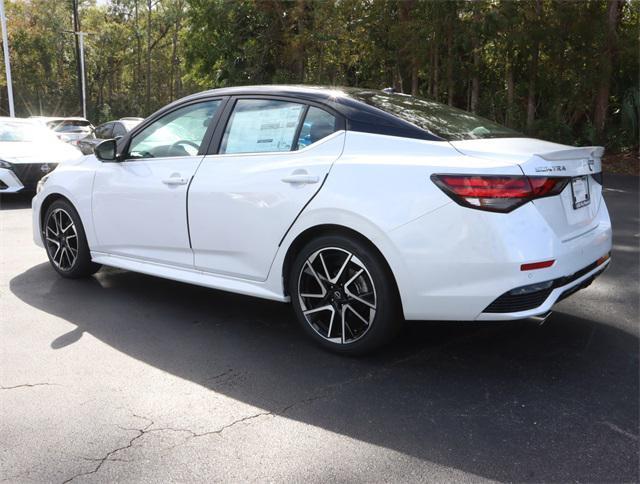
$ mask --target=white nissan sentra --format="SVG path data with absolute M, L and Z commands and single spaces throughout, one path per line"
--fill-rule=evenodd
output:
M 608 266 L 612 240 L 610 219 L 602 196 L 601 147 L 579 148 L 533 139 L 464 111 L 415 97 L 365 89 L 266 86 L 217 89 L 190 96 L 159 110 L 118 141 L 107 140 L 81 162 L 61 166 L 42 180 L 33 203 L 34 238 L 46 250 L 53 268 L 63 277 L 89 276 L 105 265 L 291 304 L 301 325 L 314 340 L 338 353 L 363 354 L 390 340 L 403 320 L 510 320 L 545 316 L 556 302 L 591 283 Z

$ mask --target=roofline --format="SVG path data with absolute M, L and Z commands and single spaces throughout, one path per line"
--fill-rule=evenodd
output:
M 342 86 L 281 85 L 255 85 L 253 86 L 240 86 L 217 88 L 193 94 L 180 99 L 157 111 L 153 116 L 160 114 L 181 104 L 218 96 L 249 96 L 253 95 L 262 96 L 290 97 L 321 104 L 330 108 L 345 118 L 348 130 L 437 141 L 445 140 L 415 125 L 401 119 L 387 112 L 367 104 L 349 95 L 349 90 L 359 88 L 350 88 Z

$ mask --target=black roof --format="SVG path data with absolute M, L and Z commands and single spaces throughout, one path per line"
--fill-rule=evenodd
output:
M 378 91 L 370 89 L 333 86 L 283 85 L 259 85 L 257 86 L 243 86 L 219 88 L 197 93 L 178 100 L 173 105 L 213 96 L 233 96 L 256 95 L 290 97 L 317 103 L 327 106 L 343 116 L 347 122 L 347 129 L 357 131 L 430 140 L 441 140 L 443 139 L 393 115 L 359 100 L 354 97 L 359 95 Z

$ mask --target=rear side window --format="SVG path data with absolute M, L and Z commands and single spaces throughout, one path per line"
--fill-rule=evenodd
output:
M 302 149 L 328 136 L 336 131 L 336 118 L 327 112 L 317 107 L 311 106 L 308 110 L 302 125 L 298 139 L 296 149 Z
M 108 139 L 112 138 L 112 133 L 113 123 L 106 123 L 102 125 L 101 125 L 96 128 L 95 133 L 96 138 L 101 139 Z
M 241 99 L 237 101 L 226 127 L 220 149 L 220 154 L 241 153 L 284 152 L 293 150 L 295 138 L 305 106 L 301 104 L 286 101 L 259 99 Z
M 113 137 L 123 136 L 126 134 L 126 130 L 122 124 L 120 123 L 114 123 L 113 132 Z

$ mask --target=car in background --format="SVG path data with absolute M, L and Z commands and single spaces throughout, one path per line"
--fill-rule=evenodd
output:
M 4 117 L 0 117 L 0 193 L 11 193 L 26 190 L 35 190 L 38 182 L 42 177 L 52 171 L 58 164 L 81 158 L 82 154 L 78 149 L 60 140 L 55 134 L 40 123 L 27 119 Z
M 63 141 L 75 144 L 80 140 L 92 134 L 94 130 L 94 126 L 87 119 L 80 117 L 49 117 L 33 116 L 30 118 L 42 124 L 55 133 L 57 137 Z
M 119 139 L 130 131 L 141 122 L 144 118 L 134 117 L 126 117 L 118 120 L 109 121 L 98 126 L 95 129 L 90 135 L 74 143 L 85 155 L 89 154 L 93 154 L 95 147 L 103 141 L 107 139 Z

